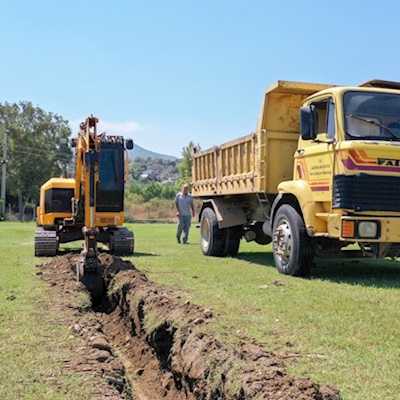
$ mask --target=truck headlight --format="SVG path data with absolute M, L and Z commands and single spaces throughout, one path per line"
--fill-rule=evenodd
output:
M 344 219 L 342 222 L 342 237 L 352 239 L 378 239 L 380 235 L 380 222 L 371 220 L 348 220 Z
M 363 238 L 377 238 L 378 232 L 378 223 L 375 221 L 359 221 L 358 224 L 358 237 Z

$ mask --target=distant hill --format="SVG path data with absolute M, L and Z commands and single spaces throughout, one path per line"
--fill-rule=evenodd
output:
M 149 158 L 147 157 L 154 158 L 160 158 L 174 161 L 179 159 L 178 157 L 167 155 L 162 154 L 150 151 L 145 149 L 141 147 L 135 143 L 133 149 L 129 151 L 129 156 L 130 160 L 132 160 L 136 157 Z

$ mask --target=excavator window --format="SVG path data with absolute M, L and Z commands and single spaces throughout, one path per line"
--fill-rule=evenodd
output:
M 96 211 L 101 212 L 119 212 L 123 210 L 124 173 L 124 151 L 123 144 L 115 143 L 102 143 L 100 151 L 100 159 L 99 178 L 96 205 Z
M 45 213 L 72 213 L 72 207 L 71 200 L 74 195 L 74 189 L 68 188 L 51 188 L 45 191 Z
M 121 161 L 118 156 L 118 149 L 112 149 L 102 148 L 100 158 L 101 158 L 99 174 L 99 188 L 103 190 L 121 190 L 121 182 L 123 182 L 123 169 L 121 172 L 121 166 L 123 167 Z

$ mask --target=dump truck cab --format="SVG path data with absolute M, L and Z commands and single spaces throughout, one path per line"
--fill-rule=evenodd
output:
M 308 234 L 313 237 L 326 237 L 338 239 L 342 242 L 359 242 L 362 251 L 374 257 L 390 256 L 397 257 L 400 234 L 398 198 L 400 194 L 400 95 L 398 84 L 374 80 L 355 88 L 337 87 L 325 90 L 308 98 L 301 110 L 301 134 L 294 158 L 293 181 L 306 181 L 313 199 L 312 207 L 302 204 L 302 210 Z M 288 193 L 289 182 L 283 182 L 278 187 L 280 193 Z M 330 247 L 318 245 L 316 251 L 321 248 L 325 253 Z M 289 191 L 293 192 L 292 186 Z

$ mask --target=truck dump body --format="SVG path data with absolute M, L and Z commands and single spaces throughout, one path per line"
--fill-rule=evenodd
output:
M 236 195 L 254 193 L 260 193 L 277 194 L 277 184 L 283 181 L 292 179 L 293 173 L 294 154 L 297 148 L 299 133 L 299 110 L 305 98 L 316 92 L 334 86 L 328 85 L 282 81 L 278 81 L 266 89 L 264 99 L 258 119 L 256 132 L 240 138 L 198 153 L 193 155 L 192 184 L 192 196 L 197 197 Z

